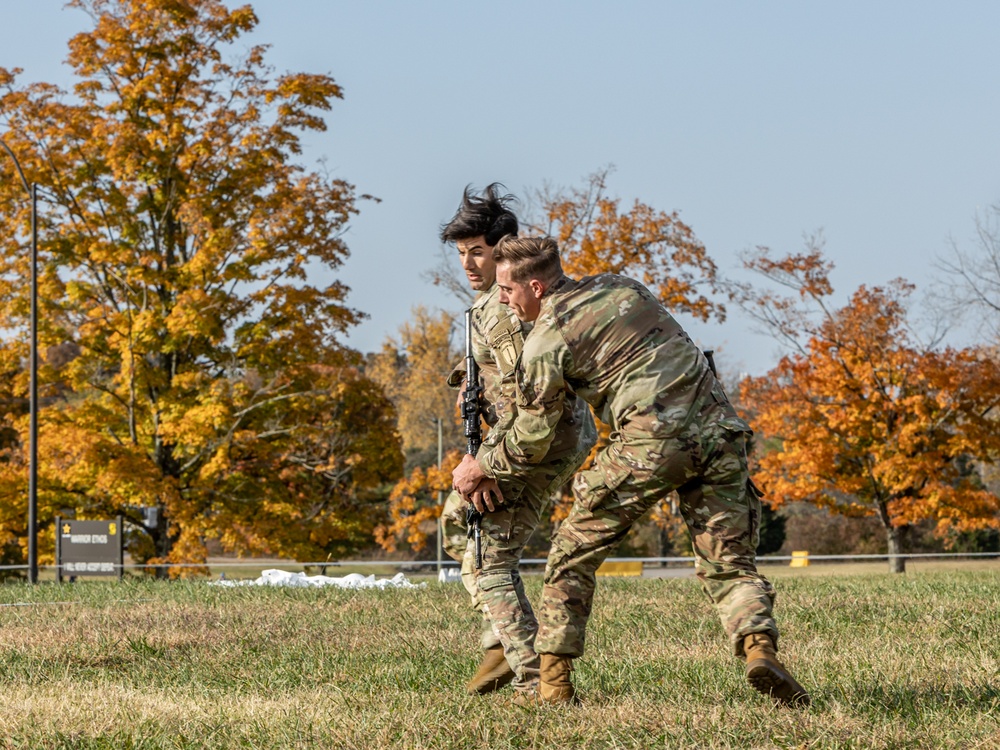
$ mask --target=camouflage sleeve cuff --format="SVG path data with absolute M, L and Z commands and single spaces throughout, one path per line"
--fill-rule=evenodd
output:
M 512 455 L 509 444 L 510 438 L 510 432 L 505 432 L 496 439 L 482 445 L 477 455 L 477 461 L 485 474 L 489 477 L 500 480 L 513 478 L 533 471 L 538 468 L 536 463 L 526 457 L 518 458 Z M 491 435 L 495 432 L 491 429 Z
M 461 364 L 456 366 L 449 375 L 447 382 L 448 386 L 453 389 L 459 389 L 466 378 L 466 369 L 464 359 Z
M 496 479 L 497 475 L 496 471 L 492 465 L 496 446 L 491 446 L 485 444 L 481 445 L 476 457 L 477 463 L 487 477 Z

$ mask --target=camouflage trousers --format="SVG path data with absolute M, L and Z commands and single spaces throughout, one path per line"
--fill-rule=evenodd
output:
M 715 606 L 735 655 L 744 658 L 743 639 L 747 634 L 768 632 L 777 644 L 778 632 L 772 614 L 775 589 L 756 569 L 756 547 L 759 540 L 760 496 L 749 477 L 746 459 L 747 433 L 721 419 L 706 424 L 702 421 L 669 440 L 613 435 L 611 443 L 599 453 L 592 468 L 578 474 L 574 482 L 574 506 L 554 536 L 547 564 L 536 646 L 537 652 L 579 656 L 584 652 L 586 624 L 592 610 L 597 568 L 618 545 L 635 522 L 674 489 L 679 493 L 681 512 L 691 537 L 696 558 L 696 573 L 707 596 Z
M 470 596 L 473 609 L 482 614 L 481 646 L 484 650 L 500 645 L 500 641 L 492 626 L 490 619 L 482 610 L 475 581 L 474 555 L 467 556 L 466 551 L 470 541 L 466 522 L 468 505 L 456 491 L 452 491 L 445 502 L 442 511 L 442 524 L 443 530 L 442 545 L 446 553 L 453 559 L 461 564 L 461 580 Z M 523 596 L 523 589 L 519 594 Z
M 498 643 L 502 644 L 507 662 L 515 673 L 513 688 L 524 687 L 538 678 L 540 661 L 534 647 L 539 622 L 525 593 L 518 567 L 524 548 L 555 492 L 568 480 L 586 458 L 587 451 L 577 455 L 540 466 L 530 473 L 499 484 L 506 502 L 495 511 L 484 514 L 481 525 L 482 570 L 476 570 L 474 541 L 466 538 L 465 519 L 465 503 L 455 492 L 449 497 L 444 510 L 444 543 L 449 555 L 462 561 L 462 581 L 471 598 L 473 607 L 483 615 L 484 625 L 482 644 L 485 649 Z

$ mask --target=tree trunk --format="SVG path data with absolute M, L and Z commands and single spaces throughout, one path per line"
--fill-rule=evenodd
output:
M 663 557 L 673 556 L 673 548 L 669 536 L 666 524 L 659 527 L 659 555 Z M 661 562 L 660 567 L 667 567 L 667 562 Z
M 154 544 L 156 556 L 165 560 L 172 550 L 177 538 L 176 535 L 169 534 L 169 524 L 166 515 L 166 506 L 161 504 L 158 508 L 158 521 L 155 529 L 151 534 Z M 169 576 L 169 569 L 165 567 L 157 567 L 155 573 L 155 577 L 159 579 L 167 579 Z
M 903 528 L 890 525 L 887 528 L 888 552 L 889 556 L 889 569 L 890 573 L 905 573 L 905 559 L 902 555 Z
M 154 435 L 153 440 L 153 460 L 164 476 L 180 479 L 180 464 L 173 454 L 173 446 L 164 440 L 161 433 L 161 415 L 159 403 L 159 390 L 151 387 L 149 393 L 150 403 L 153 414 Z M 157 557 L 167 559 L 178 537 L 177 533 L 170 533 L 170 527 L 165 504 L 160 504 L 157 528 L 152 535 Z M 172 353 L 159 353 L 156 357 L 158 367 L 163 374 L 166 385 L 164 390 L 168 390 L 172 382 L 177 361 L 176 355 Z M 156 570 L 156 578 L 169 578 L 168 568 L 161 567 Z
M 887 501 L 879 499 L 876 503 L 877 514 L 885 529 L 887 534 L 889 561 L 889 573 L 905 573 L 905 559 L 901 557 L 903 550 L 903 539 L 906 526 L 893 526 L 887 507 Z

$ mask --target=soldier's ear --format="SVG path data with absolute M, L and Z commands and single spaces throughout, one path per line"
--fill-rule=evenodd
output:
M 529 282 L 529 286 L 535 299 L 541 299 L 547 289 L 547 285 L 537 279 L 531 279 Z

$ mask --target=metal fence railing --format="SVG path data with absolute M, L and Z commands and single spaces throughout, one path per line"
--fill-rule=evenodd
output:
M 367 568 L 390 567 L 416 571 L 451 567 L 456 568 L 460 564 L 452 560 L 348 560 L 307 562 L 288 560 L 225 559 L 215 558 L 204 563 L 127 563 L 120 566 L 123 571 L 135 571 L 161 569 L 212 568 L 253 568 L 284 567 L 318 569 L 325 572 L 337 568 Z M 810 562 L 902 560 L 951 559 L 1000 559 L 1000 552 L 966 552 L 962 553 L 907 553 L 896 555 L 887 554 L 809 555 L 806 559 Z M 695 558 L 687 556 L 671 556 L 667 557 L 608 557 L 607 562 L 641 562 L 645 565 L 655 565 L 694 566 Z M 758 565 L 787 562 L 803 559 L 796 556 L 782 555 L 778 556 L 765 556 L 757 558 Z M 547 560 L 543 558 L 525 558 L 520 563 L 527 566 L 545 565 Z M 28 571 L 29 565 L 1 565 L 0 571 Z M 60 566 L 54 565 L 39 565 L 39 571 L 58 571 Z

